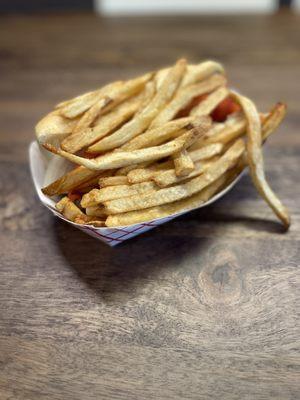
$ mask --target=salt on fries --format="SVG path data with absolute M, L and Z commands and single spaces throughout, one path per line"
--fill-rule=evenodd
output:
M 251 100 L 228 89 L 223 66 L 215 61 L 206 61 L 198 65 L 187 65 L 186 60 L 180 59 L 173 67 L 161 69 L 127 81 L 116 81 L 96 90 L 57 104 L 54 110 L 44 117 L 35 127 L 38 142 L 48 150 L 65 158 L 77 166 L 43 189 L 44 194 L 51 196 L 64 195 L 56 204 L 57 210 L 67 219 L 75 223 L 104 227 L 126 226 L 168 216 L 198 207 L 229 185 L 242 170 L 248 166 L 255 186 L 287 229 L 290 224 L 290 217 L 287 210 L 272 191 L 265 178 L 262 151 L 262 145 L 273 131 L 279 126 L 286 113 L 286 105 L 277 103 L 268 114 L 259 113 Z

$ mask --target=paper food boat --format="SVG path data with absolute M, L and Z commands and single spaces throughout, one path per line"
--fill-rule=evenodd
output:
M 213 197 L 207 202 L 196 208 L 187 210 L 165 217 L 133 225 L 113 228 L 98 227 L 94 227 L 90 225 L 83 225 L 74 223 L 68 220 L 55 209 L 55 201 L 43 194 L 41 188 L 53 181 L 66 172 L 73 165 L 66 160 L 58 156 L 52 154 L 41 148 L 37 142 L 32 142 L 29 147 L 29 152 L 30 166 L 32 177 L 37 194 L 42 204 L 46 207 L 55 215 L 68 223 L 94 237 L 111 246 L 114 246 L 126 240 L 145 232 L 193 210 L 204 207 L 214 202 L 226 194 L 235 185 L 242 175 L 241 173 L 230 185 Z

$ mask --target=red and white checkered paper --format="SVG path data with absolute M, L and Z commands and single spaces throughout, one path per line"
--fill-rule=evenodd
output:
M 37 142 L 32 142 L 29 147 L 29 152 L 30 166 L 32 177 L 37 194 L 42 204 L 46 207 L 55 215 L 68 223 L 94 237 L 111 246 L 114 246 L 124 241 L 140 234 L 156 227 L 190 211 L 188 210 L 165 217 L 142 223 L 132 225 L 113 228 L 100 227 L 95 227 L 88 225 L 77 224 L 66 219 L 55 209 L 55 201 L 42 193 L 41 189 L 45 184 L 45 177 L 50 160 L 57 156 L 52 155 L 41 148 Z M 227 193 L 236 183 L 240 179 L 241 175 L 236 180 L 231 183 L 227 188 L 217 194 L 206 203 L 196 208 L 197 209 L 208 205 L 214 202 Z M 57 179 L 62 173 L 57 176 L 51 176 L 51 180 Z M 68 164 L 68 161 L 64 161 Z

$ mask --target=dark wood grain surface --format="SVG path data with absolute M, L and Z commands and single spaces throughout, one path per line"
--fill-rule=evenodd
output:
M 299 210 L 300 100 L 300 17 L 282 14 L 270 17 L 102 19 L 91 16 L 69 16 L 1 17 L 0 22 L 0 169 L 1 176 L 0 211 L 1 230 L 0 235 L 0 400 L 165 399 L 299 399 L 299 332 L 297 324 L 300 248 Z M 293 223 L 290 232 L 284 233 L 269 209 L 259 197 L 247 176 L 224 198 L 211 207 L 191 213 L 112 249 L 55 218 L 40 205 L 34 193 L 28 168 L 27 147 L 34 136 L 33 127 L 36 121 L 58 101 L 91 89 L 113 79 L 124 78 L 174 62 L 180 56 L 187 56 L 191 62 L 211 57 L 225 63 L 233 86 L 255 99 L 260 108 L 265 110 L 278 99 L 289 104 L 288 117 L 278 133 L 271 138 L 265 151 L 267 174 L 273 188 L 291 210 Z

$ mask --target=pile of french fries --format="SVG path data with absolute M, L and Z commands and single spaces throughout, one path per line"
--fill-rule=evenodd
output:
M 262 144 L 281 122 L 286 112 L 286 105 L 278 103 L 267 113 L 259 113 L 252 101 L 228 88 L 223 65 L 213 61 L 206 61 L 196 65 L 188 65 L 185 59 L 180 59 L 172 67 L 149 73 L 131 80 L 113 82 L 97 90 L 60 103 L 36 125 L 36 132 L 39 143 L 45 148 L 75 164 L 72 170 L 41 190 L 48 196 L 64 196 L 56 203 L 56 208 L 69 220 L 79 224 L 89 224 L 98 227 L 111 227 L 126 226 L 163 217 L 200 206 L 226 187 L 248 166 L 255 186 L 286 228 L 290 225 L 289 213 L 267 183 L 264 172 Z

